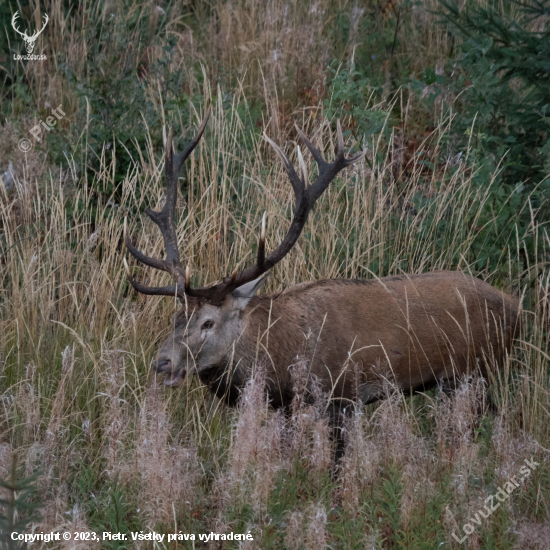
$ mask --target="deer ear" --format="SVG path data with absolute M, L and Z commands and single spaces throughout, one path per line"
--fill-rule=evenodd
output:
M 240 309 L 243 309 L 263 285 L 267 279 L 268 273 L 262 277 L 256 279 L 247 283 L 236 289 L 230 294 L 234 299 L 238 301 Z

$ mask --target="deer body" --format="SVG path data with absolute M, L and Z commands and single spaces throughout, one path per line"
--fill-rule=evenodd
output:
M 371 280 L 329 280 L 299 284 L 276 296 L 256 297 L 269 270 L 288 254 L 296 242 L 316 201 L 339 172 L 360 159 L 366 151 L 346 159 L 341 128 L 338 121 L 336 159 L 329 164 L 300 130 L 295 128 L 320 168 L 317 178 L 310 185 L 305 164 L 299 149 L 300 176 L 280 148 L 265 136 L 282 161 L 295 194 L 296 208 L 288 233 L 276 249 L 266 256 L 265 247 L 265 213 L 262 222 L 256 264 L 209 287 L 191 289 L 189 267 L 184 269 L 179 256 L 175 226 L 178 175 L 183 164 L 200 140 L 208 119 L 208 113 L 194 138 L 181 154 L 173 154 L 171 133 L 166 142 L 166 202 L 160 213 L 147 208 L 146 213 L 160 229 L 164 240 L 166 260 L 148 257 L 134 246 L 124 225 L 125 244 L 135 258 L 146 265 L 170 273 L 176 284 L 166 287 L 148 287 L 134 279 L 124 259 L 127 275 L 134 289 L 145 294 L 179 297 L 182 307 L 173 317 L 173 331 L 158 351 L 155 366 L 157 372 L 166 375 L 165 385 L 178 386 L 195 374 L 228 404 L 235 404 L 242 388 L 260 362 L 267 366 L 267 388 L 273 407 L 288 406 L 295 395 L 289 366 L 302 361 L 330 395 L 328 407 L 335 429 L 339 425 L 343 411 L 350 401 L 372 402 L 384 396 L 380 381 L 385 377 L 404 390 L 423 391 L 443 380 L 452 383 L 456 376 L 497 364 L 511 344 L 518 317 L 519 300 L 494 288 L 487 283 L 459 272 L 444 271 Z M 341 432 L 336 429 L 339 456 L 342 451 Z
M 279 295 L 251 298 L 241 310 L 231 297 L 227 310 L 240 312 L 231 318 L 214 318 L 213 312 L 201 313 L 199 304 L 188 303 L 187 315 L 183 309 L 175 318 L 175 330 L 158 352 L 158 371 L 167 375 L 166 384 L 172 386 L 179 386 L 190 373 L 195 374 L 219 397 L 233 406 L 259 360 L 267 365 L 267 389 L 272 405 L 280 407 L 289 405 L 293 397 L 292 382 L 289 367 L 302 359 L 333 400 L 354 401 L 358 396 L 364 404 L 382 398 L 381 375 L 387 377 L 404 390 L 425 391 L 441 380 L 449 380 L 480 367 L 482 372 L 510 346 L 518 316 L 519 301 L 484 282 L 459 272 L 440 271 L 418 275 L 391 277 L 375 280 L 327 280 L 294 286 Z M 203 325 L 209 321 L 215 323 L 207 330 L 193 330 L 194 325 Z M 208 347 L 208 339 L 214 339 L 214 346 Z M 356 364 L 361 376 L 356 380 Z M 196 314 L 196 323 L 190 322 Z

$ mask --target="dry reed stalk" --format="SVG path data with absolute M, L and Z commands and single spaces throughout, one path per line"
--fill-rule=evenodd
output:
M 308 457 L 311 487 L 328 471 L 326 425 L 319 412 L 324 406 L 296 403 L 294 423 L 283 425 L 282 416 L 269 414 L 259 377 L 244 390 L 247 397 L 231 423 L 224 408 L 193 380 L 177 394 L 166 394 L 148 383 L 155 346 L 177 305 L 173 300 L 137 297 L 128 292 L 122 266 L 121 236 L 124 205 L 135 204 L 136 211 L 163 203 L 162 156 L 151 147 L 140 154 L 122 186 L 121 208 L 113 210 L 73 168 L 68 176 L 49 181 L 39 157 L 29 157 L 29 174 L 41 184 L 30 193 L 19 186 L 8 194 L 0 190 L 0 226 L 5 246 L 0 273 L 0 415 L 1 449 L 20 449 L 28 474 L 37 465 L 44 469 L 41 486 L 48 499 L 40 529 L 57 529 L 66 524 L 68 480 L 86 465 L 98 474 L 126 469 L 125 483 L 141 482 L 135 498 L 147 503 L 142 520 L 152 526 L 157 519 L 173 523 L 173 510 L 189 510 L 199 496 L 198 479 L 209 475 L 219 483 L 203 497 L 215 503 L 216 491 L 220 491 L 219 525 L 225 525 L 236 489 L 241 496 L 234 502 L 254 501 L 255 514 L 262 514 L 278 477 L 297 458 Z M 490 189 L 477 189 L 465 164 L 441 169 L 439 188 L 423 178 L 421 165 L 414 159 L 405 187 L 398 186 L 392 156 L 381 142 L 373 142 L 373 168 L 361 163 L 329 189 L 310 218 L 296 249 L 280 263 L 268 285 L 271 292 L 296 283 L 328 277 L 367 277 L 453 268 L 469 270 L 469 250 L 476 237 L 485 207 L 489 205 Z M 284 171 L 266 153 L 261 140 L 249 134 L 238 113 L 241 91 L 233 106 L 213 112 L 209 138 L 196 149 L 189 167 L 189 200 L 178 205 L 178 236 L 182 257 L 188 258 L 201 285 L 219 280 L 226 272 L 249 263 L 263 211 L 267 212 L 267 248 L 280 241 L 287 229 L 292 198 Z M 355 512 L 381 477 L 381 469 L 396 464 L 403 475 L 402 528 L 410 528 L 413 507 L 424 498 L 415 483 L 421 483 L 429 497 L 438 476 L 450 471 L 458 508 L 452 511 L 459 523 L 477 510 L 477 499 L 467 504 L 467 475 L 481 476 L 488 461 L 481 459 L 472 428 L 477 421 L 472 412 L 481 395 L 468 383 L 453 397 L 434 401 L 433 432 L 421 437 L 417 411 L 399 395 L 392 395 L 383 403 L 357 412 L 346 427 L 349 447 L 339 475 L 344 505 Z M 529 453 L 543 453 L 550 437 L 548 363 L 549 345 L 542 312 L 528 311 L 516 347 L 492 382 L 504 414 L 495 421 L 490 458 L 502 479 Z M 287 516 L 286 543 L 290 549 L 305 545 L 298 533 L 312 525 L 311 539 L 323 545 L 325 504 L 316 502 Z M 536 264 L 519 274 L 512 259 L 502 285 L 518 294 L 532 291 L 525 281 L 540 280 L 539 301 L 548 294 L 547 265 Z M 133 215 L 128 217 L 130 235 L 138 236 L 136 245 L 150 254 L 161 251 L 160 237 Z M 330 156 L 334 150 L 329 124 L 308 118 L 314 142 Z M 243 24 L 252 7 L 243 2 L 227 15 L 239 28 L 241 45 L 258 31 Z M 443 119 L 422 147 L 437 150 L 449 132 L 449 120 Z M 99 185 L 115 185 L 110 157 L 102 158 Z M 80 41 L 56 14 L 55 32 L 62 28 L 64 49 Z M 267 130 L 294 157 L 278 118 Z M 163 284 L 163 275 L 143 268 L 139 275 L 151 284 Z M 544 228 L 532 223 L 541 251 L 547 251 Z M 287 50 L 306 24 L 297 22 L 284 46 Z M 87 525 L 86 510 L 79 507 L 72 520 L 78 526 Z M 314 393 L 297 371 L 298 394 Z M 530 521 L 526 512 L 509 512 L 530 522 L 544 535 L 544 524 Z M 249 138 L 250 151 L 236 151 L 234 144 Z M 48 88 L 54 97 L 65 92 L 62 84 Z M 223 63 L 236 63 L 233 49 Z M 511 256 L 522 244 L 511 240 Z M 412 211 L 417 196 L 427 199 Z M 69 196 L 82 207 L 70 209 Z M 214 245 L 223 228 L 223 245 Z M 37 92 L 43 99 L 47 85 Z M 95 15 L 106 15 L 95 5 Z M 6 125 L 1 136 L 13 131 Z

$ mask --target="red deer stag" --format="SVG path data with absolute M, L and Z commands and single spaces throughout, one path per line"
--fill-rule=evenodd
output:
M 282 150 L 266 137 L 282 161 L 294 190 L 296 205 L 289 231 L 279 246 L 267 256 L 265 252 L 265 213 L 262 222 L 256 264 L 207 288 L 191 288 L 189 267 L 183 268 L 178 251 L 175 223 L 178 178 L 182 165 L 199 142 L 207 123 L 208 113 L 194 138 L 181 154 L 173 155 L 171 131 L 166 144 L 165 172 L 166 182 L 166 202 L 160 213 L 147 208 L 146 213 L 161 230 L 166 254 L 166 260 L 147 257 L 133 245 L 124 226 L 125 243 L 132 255 L 143 264 L 169 273 L 176 284 L 165 287 L 146 287 L 133 278 L 124 260 L 127 275 L 134 289 L 143 294 L 179 297 L 183 306 L 173 317 L 173 331 L 159 349 L 155 366 L 157 372 L 166 375 L 165 385 L 177 387 L 189 376 L 196 374 L 218 397 L 234 406 L 258 359 L 268 364 L 266 388 L 272 405 L 276 408 L 289 406 L 293 397 L 293 386 L 289 367 L 300 357 L 331 396 L 328 409 L 334 430 L 338 428 L 346 405 L 358 398 L 365 404 L 382 398 L 381 373 L 389 374 L 393 382 L 404 391 L 423 391 L 443 381 L 452 386 L 455 377 L 498 362 L 510 347 L 518 315 L 519 300 L 494 288 L 485 282 L 460 272 L 441 271 L 414 275 L 393 276 L 371 280 L 332 279 L 299 284 L 275 296 L 255 296 L 265 279 L 264 274 L 284 258 L 296 243 L 314 204 L 340 171 L 362 158 L 365 151 L 346 159 L 341 128 L 337 123 L 337 153 L 334 163 L 327 163 L 299 128 L 295 129 L 318 164 L 320 174 L 311 186 L 300 176 Z M 338 440 L 337 458 L 343 453 L 343 442 Z

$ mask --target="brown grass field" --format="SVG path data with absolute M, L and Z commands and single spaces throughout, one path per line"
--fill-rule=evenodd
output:
M 48 62 L 16 62 L 31 99 L 6 94 L 0 126 L 0 173 L 13 166 L 14 184 L 0 183 L 0 478 L 9 481 L 15 452 L 17 480 L 38 474 L 27 501 L 38 505 L 36 516 L 25 522 L 26 533 L 126 533 L 129 540 L 35 542 L 28 548 L 405 549 L 447 548 L 544 550 L 550 547 L 550 344 L 549 340 L 550 246 L 548 223 L 537 218 L 535 208 L 526 196 L 523 207 L 531 214 L 535 261 L 522 261 L 515 223 L 485 217 L 492 204 L 493 179 L 480 189 L 466 151 L 460 158 L 445 155 L 453 134 L 452 97 L 439 102 L 428 114 L 401 87 L 372 95 L 369 105 L 389 127 L 390 139 L 380 130 L 361 145 L 350 121 L 343 119 L 349 151 L 368 146 L 367 158 L 341 173 L 321 198 L 295 248 L 270 275 L 267 293 L 302 282 L 337 277 L 364 278 L 447 269 L 467 271 L 523 299 L 522 325 L 510 355 L 482 384 L 463 382 L 452 399 L 435 390 L 411 398 L 387 385 L 387 400 L 359 409 L 346 426 L 347 453 L 335 477 L 331 477 L 332 450 L 322 406 L 295 401 L 289 418 L 270 409 L 263 394 L 261 373 L 249 382 L 237 410 L 228 409 L 194 378 L 176 390 L 166 389 L 150 367 L 158 345 L 170 330 L 170 317 L 178 306 L 174 299 L 136 295 L 125 278 L 122 234 L 124 217 L 139 249 L 153 256 L 162 256 L 162 238 L 142 210 L 148 206 L 159 210 L 165 198 L 160 124 L 149 129 L 143 114 L 144 140 L 134 139 L 130 165 L 119 166 L 115 153 L 133 142 L 113 135 L 98 148 L 92 148 L 94 116 L 107 120 L 129 97 L 114 95 L 125 87 L 113 77 L 130 70 L 154 117 L 191 135 L 209 105 L 213 110 L 206 134 L 183 170 L 189 187 L 177 205 L 180 254 L 191 266 L 194 285 L 207 285 L 253 262 L 262 214 L 267 212 L 267 249 L 272 250 L 286 234 L 292 216 L 293 194 L 282 166 L 262 137 L 264 131 L 297 163 L 296 136 L 291 127 L 295 120 L 330 159 L 334 152 L 335 120 L 327 118 L 328 87 L 325 70 L 331 58 L 348 65 L 362 39 L 353 22 L 375 12 L 383 29 L 400 5 L 341 1 L 221 0 L 170 3 L 135 0 L 79 3 L 67 16 L 60 1 L 52 0 L 23 9 L 24 26 L 47 12 L 51 19 L 34 50 L 48 54 Z M 449 56 L 450 40 L 428 11 L 437 5 L 425 2 L 406 12 L 402 33 L 412 33 L 391 54 L 401 61 L 415 45 L 412 68 Z M 64 143 L 43 141 L 24 154 L 16 145 L 57 104 L 67 113 L 53 132 Z M 508 235 L 496 270 L 476 268 L 472 245 L 484 227 L 490 239 Z M 492 514 L 484 511 L 487 499 L 519 473 L 526 460 L 538 463 Z M 167 91 L 169 75 L 178 75 L 181 93 L 200 100 L 186 103 L 184 116 Z M 196 540 L 133 541 L 130 533 L 195 534 Z M 167 276 L 129 261 L 132 269 L 147 284 L 169 284 Z M 200 541 L 198 534 L 251 533 L 252 541 Z M 477 406 L 489 390 L 499 410 L 477 417 Z M 344 18 L 349 24 L 348 42 L 338 43 L 330 33 Z M 430 168 L 402 145 L 409 140 L 433 162 Z M 97 95 L 73 85 L 75 80 L 91 85 L 100 78 Z M 173 48 L 169 63 L 155 71 L 168 44 Z M 299 363 L 294 369 L 298 391 L 304 386 Z M 473 524 L 473 533 L 461 544 L 465 524 Z M 98 96 L 111 106 L 110 112 L 97 108 Z M 390 118 L 395 105 L 402 105 L 400 120 Z M 253 125 L 246 109 L 261 112 Z M 105 32 L 111 12 L 116 25 Z M 14 516 L 25 521 L 24 505 Z M 23 53 L 22 40 L 10 45 Z M 132 19 L 145 24 L 124 27 Z M 304 158 L 313 173 L 313 158 Z

